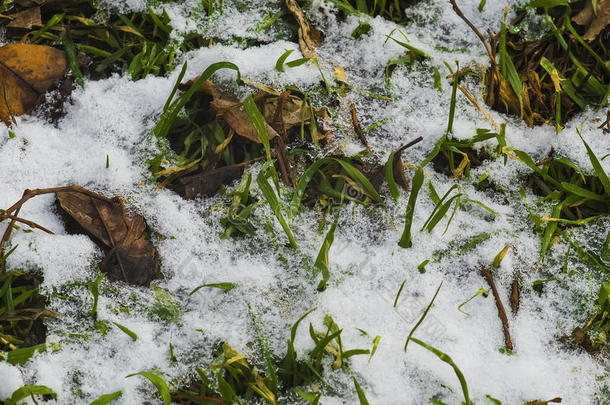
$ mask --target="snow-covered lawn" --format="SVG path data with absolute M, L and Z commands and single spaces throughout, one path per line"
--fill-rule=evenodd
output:
M 84 404 L 107 392 L 123 391 L 116 404 L 162 403 L 152 383 L 141 377 L 124 378 L 130 373 L 155 370 L 177 389 L 196 376 L 195 367 L 209 368 L 219 343 L 226 342 L 264 370 L 254 316 L 268 338 L 272 353 L 283 358 L 293 322 L 314 307 L 297 332 L 296 349 L 303 356 L 313 345 L 307 326 L 322 330 L 325 315 L 330 315 L 341 329 L 344 349 L 372 349 L 374 336 L 381 336 L 376 354 L 351 357 L 348 369 L 332 370 L 329 357 L 322 375 L 332 388 L 320 385 L 322 404 L 358 404 L 352 376 L 357 379 L 371 404 L 426 404 L 431 397 L 454 405 L 464 399 L 453 368 L 413 342 L 404 352 L 405 339 L 443 281 L 435 303 L 414 336 L 451 356 L 466 378 L 473 404 L 492 403 L 488 395 L 510 405 L 561 396 L 564 404 L 599 404 L 601 392 L 610 389 L 607 370 L 602 361 L 559 342 L 589 318 L 601 282 L 608 282 L 573 253 L 568 256 L 567 274 L 562 271 L 568 243 L 556 240 L 543 262 L 539 263 L 541 236 L 535 233 L 525 203 L 550 216 L 550 206 L 536 205 L 537 196 L 520 199 L 519 191 L 530 168 L 512 159 L 487 160 L 460 181 L 439 173 L 429 164 L 414 216 L 412 249 L 399 248 L 409 194 L 404 191 L 395 203 L 384 185 L 385 205 L 371 208 L 351 203 L 343 207 L 329 258 L 332 278 L 322 293 L 304 260 L 314 261 L 329 226 L 317 233 L 320 213 L 306 209 L 290 223 L 300 248 L 298 253 L 286 246 L 286 236 L 267 204 L 259 205 L 252 217 L 258 228 L 254 237 L 220 240 L 222 212 L 214 208 L 229 197 L 218 196 L 187 201 L 168 189 L 156 189 L 145 162 L 158 151 L 151 132 L 178 77 L 179 68 L 167 77 L 152 77 L 136 81 L 116 75 L 100 81 L 88 81 L 73 92 L 66 114 L 55 127 L 36 114 L 18 117 L 12 139 L 5 124 L 0 124 L 0 207 L 6 208 L 18 200 L 25 189 L 76 184 L 109 196 L 120 195 L 148 221 L 165 277 L 148 288 L 103 280 L 97 318 L 121 323 L 140 337 L 135 341 L 114 326 L 105 336 L 97 332 L 89 315 L 92 297 L 82 283 L 96 278 L 94 267 L 102 252 L 88 236 L 68 234 L 56 208 L 54 195 L 37 197 L 24 205 L 20 215 L 55 231 L 55 235 L 15 230 L 9 245 L 20 245 L 8 259 L 8 267 L 42 272 L 50 309 L 61 317 L 47 320 L 47 342 L 59 343 L 59 350 L 36 354 L 26 365 L 14 367 L 0 361 L 0 399 L 25 383 L 52 387 L 62 404 Z M 489 64 L 479 40 L 444 0 L 432 0 L 410 10 L 414 22 L 403 30 L 411 43 L 432 57 L 409 68 L 397 67 L 391 78 L 390 101 L 374 99 L 352 89 L 345 97 L 356 106 L 363 129 L 382 119 L 383 123 L 366 133 L 370 145 L 383 165 L 390 152 L 420 135 L 424 140 L 403 154 L 404 164 L 419 165 L 446 130 L 451 90 L 444 64 Z M 320 71 L 311 63 L 277 73 L 274 63 L 288 49 L 296 49 L 291 59 L 301 58 L 298 44 L 283 40 L 282 33 L 272 29 L 256 34 L 256 27 L 268 11 L 279 11 L 279 1 L 227 1 L 223 14 L 212 21 L 188 17 L 197 0 L 165 4 L 175 31 L 199 30 L 205 36 L 218 38 L 219 43 L 178 57 L 189 64 L 185 80 L 196 77 L 215 61 L 235 62 L 244 77 L 280 89 L 289 84 L 306 90 L 320 85 Z M 357 41 L 350 36 L 362 18 L 337 19 L 330 6 L 318 0 L 307 14 L 325 36 L 316 53 L 325 78 L 334 78 L 333 66 L 343 66 L 350 86 L 384 95 L 386 62 L 405 53 L 403 47 L 385 38 L 397 25 L 379 17 L 368 20 L 373 30 Z M 583 123 L 583 136 L 599 157 L 610 153 L 610 139 L 591 120 L 606 117 L 604 111 L 589 111 L 574 118 L 558 136 L 552 126 L 529 128 L 520 120 L 490 110 L 494 122 L 507 122 L 506 143 L 542 160 L 554 146 L 556 155 L 567 156 L 585 170 L 593 170 L 576 129 Z M 521 302 L 517 316 L 508 315 L 514 353 L 502 353 L 504 337 L 494 297 L 477 296 L 458 311 L 458 306 L 487 284 L 480 272 L 507 243 L 511 246 L 495 276 L 502 300 L 508 308 L 510 284 L 517 272 L 521 281 Z M 468 198 L 479 200 L 498 213 L 495 217 L 474 203 L 458 212 L 444 235 L 445 220 L 430 233 L 419 230 L 435 207 L 426 190 L 429 180 L 441 196 L 457 181 Z M 471 138 L 477 128 L 493 128 L 464 95 L 458 94 L 454 137 Z M 478 0 L 463 0 L 460 5 L 482 30 L 498 30 L 505 8 L 516 1 L 488 1 L 483 13 L 477 12 Z M 574 230 L 573 237 L 586 247 L 598 248 L 608 232 L 595 222 Z M 236 88 L 234 71 L 219 71 L 213 79 L 242 98 L 256 90 L 245 85 Z M 154 315 L 165 290 L 179 309 L 178 317 L 167 320 Z M 337 148 L 350 155 L 363 149 L 358 140 L 335 131 Z M 484 233 L 490 237 L 465 254 L 459 255 L 457 244 Z M 507 194 L 474 188 L 483 173 Z M 189 292 L 198 285 L 221 282 L 237 283 L 231 291 L 205 287 L 189 297 Z M 144 1 L 107 1 L 107 7 L 143 8 Z M 448 247 L 451 251 L 419 272 L 418 265 Z M 245 48 L 232 38 L 257 38 L 259 45 Z M 263 228 L 267 217 L 276 231 L 279 247 Z M 305 403 L 293 393 L 277 399 L 279 403 Z M 442 93 L 434 88 L 433 66 L 441 72 Z M 466 79 L 465 86 L 480 98 L 478 80 Z M 539 293 L 532 288 L 533 281 L 552 278 Z M 350 126 L 349 117 L 339 117 L 338 124 Z M 601 162 L 610 173 L 610 158 Z M 396 306 L 394 298 L 406 279 Z M 414 171 L 407 167 L 406 177 L 412 179 Z M 260 163 L 248 169 L 257 174 Z M 170 345 L 177 361 L 170 360 Z M 253 192 L 262 195 L 253 181 Z

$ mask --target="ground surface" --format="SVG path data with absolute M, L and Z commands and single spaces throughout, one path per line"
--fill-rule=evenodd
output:
M 9 258 L 8 266 L 42 271 L 51 309 L 62 316 L 48 322 L 47 342 L 59 342 L 60 350 L 35 355 L 25 366 L 15 367 L 0 363 L 0 393 L 6 395 L 24 383 L 47 385 L 59 394 L 59 403 L 88 403 L 101 394 L 123 390 L 116 404 L 161 403 L 152 385 L 142 378 L 124 378 L 132 372 L 157 370 L 176 388 L 199 367 L 207 368 L 213 359 L 212 347 L 224 341 L 262 365 L 252 313 L 256 314 L 276 356 L 283 357 L 292 324 L 304 313 L 315 307 L 298 332 L 296 346 L 301 354 L 313 346 L 306 329 L 310 321 L 319 330 L 326 313 L 342 328 L 344 348 L 371 348 L 375 336 L 381 337 L 375 356 L 353 356 L 348 372 L 325 367 L 323 376 L 334 388 L 323 387 L 322 404 L 358 403 L 351 376 L 356 376 L 371 404 L 425 404 L 431 396 L 453 405 L 463 399 L 454 370 L 431 353 L 412 343 L 404 353 L 405 339 L 442 280 L 443 285 L 433 307 L 415 336 L 449 354 L 465 375 L 474 404 L 490 403 L 487 394 L 509 405 L 562 396 L 564 404 L 602 404 L 601 394 L 610 384 L 603 364 L 582 350 L 565 347 L 559 339 L 587 321 L 601 282 L 609 281 L 573 254 L 568 257 L 567 273 L 561 273 L 568 244 L 559 238 L 552 246 L 543 263 L 539 263 L 541 236 L 535 233 L 524 203 L 535 206 L 536 196 L 520 199 L 519 190 L 529 169 L 518 161 L 488 160 L 460 182 L 427 166 L 424 174 L 441 195 L 457 181 L 467 197 L 481 201 L 498 213 L 495 217 L 475 204 L 458 212 L 444 235 L 445 220 L 431 233 L 418 231 L 435 206 L 425 191 L 420 194 L 415 214 L 413 248 L 399 248 L 408 194 L 403 191 L 395 204 L 385 188 L 386 205 L 374 208 L 348 204 L 342 211 L 330 256 L 331 279 L 325 292 L 316 291 L 317 280 L 302 266 L 303 257 L 315 258 L 326 231 L 318 232 L 319 213 L 307 209 L 290 224 L 301 249 L 296 253 L 284 245 L 286 237 L 267 204 L 258 207 L 253 220 L 260 225 L 254 237 L 220 241 L 222 213 L 214 208 L 223 196 L 186 201 L 170 190 L 154 188 L 145 161 L 157 152 L 151 131 L 176 80 L 178 70 L 165 77 L 151 77 L 133 82 L 127 76 L 87 82 L 74 92 L 65 117 L 55 127 L 36 115 L 19 118 L 11 140 L 6 126 L 0 123 L 0 207 L 7 207 L 19 199 L 24 189 L 77 184 L 110 196 L 121 195 L 142 214 L 159 238 L 152 239 L 161 256 L 164 279 L 154 283 L 169 293 L 180 311 L 172 322 L 150 316 L 156 291 L 103 281 L 98 317 L 123 324 L 140 336 L 137 342 L 115 327 L 105 336 L 96 333 L 86 315 L 92 301 L 86 288 L 67 284 L 96 278 L 92 265 L 101 252 L 87 236 L 67 234 L 52 196 L 40 197 L 24 206 L 21 215 L 54 230 L 56 235 L 16 231 L 10 243 L 20 245 Z M 414 22 L 403 30 L 413 45 L 432 55 L 418 67 L 395 69 L 388 94 L 384 74 L 387 61 L 403 54 L 405 49 L 384 37 L 397 26 L 379 17 L 370 21 L 373 31 L 357 41 L 350 37 L 359 19 L 337 20 L 330 8 L 319 1 L 307 14 L 326 36 L 316 53 L 326 77 L 333 77 L 332 66 L 343 66 L 349 82 L 361 89 L 391 95 L 392 101 L 376 100 L 351 90 L 346 97 L 355 103 L 363 128 L 383 119 L 385 123 L 366 133 L 369 142 L 384 164 L 390 151 L 421 135 L 424 141 L 403 153 L 404 163 L 419 164 L 446 130 L 451 88 L 443 62 L 489 63 L 477 38 L 454 14 L 448 1 L 434 0 L 412 10 Z M 245 11 L 226 0 L 224 14 L 213 21 L 189 18 L 188 12 L 196 0 L 167 6 L 175 30 L 197 30 L 226 42 L 178 56 L 189 64 L 185 79 L 196 77 L 211 63 L 227 60 L 237 64 L 245 77 L 279 88 L 291 84 L 305 89 L 319 86 L 320 74 L 312 63 L 278 73 L 274 63 L 287 48 L 299 55 L 298 44 L 282 40 L 282 33 L 272 29 L 256 34 L 256 27 L 267 11 L 279 11 L 278 2 L 245 1 L 251 8 Z M 600 158 L 610 152 L 609 138 L 590 121 L 605 116 L 605 111 L 589 111 L 572 119 L 558 136 L 552 126 L 529 128 L 517 119 L 491 111 L 494 121 L 507 122 L 506 143 L 542 160 L 553 146 L 558 155 L 566 156 L 590 172 L 592 167 L 575 129 L 583 122 L 583 136 Z M 487 284 L 479 272 L 480 263 L 488 266 L 507 242 L 511 246 L 495 276 L 504 303 L 515 272 L 521 276 L 521 305 L 517 316 L 508 315 L 515 353 L 503 354 L 504 339 L 493 296 L 475 298 L 458 312 L 458 306 Z M 464 96 L 458 96 L 454 137 L 465 138 L 490 125 Z M 462 8 L 482 29 L 498 30 L 506 2 L 490 1 L 481 14 L 476 9 L 479 1 L 461 1 Z M 575 240 L 597 250 L 608 233 L 595 222 L 572 231 Z M 462 257 L 451 242 L 462 241 L 485 232 L 491 236 Z M 507 193 L 479 191 L 473 186 L 484 172 Z M 206 288 L 189 297 L 194 286 L 216 282 L 234 282 L 238 286 L 230 292 Z M 357 139 L 337 134 L 337 145 L 349 154 L 363 149 Z M 419 273 L 417 265 L 449 246 L 451 252 Z M 281 246 L 277 251 L 261 224 L 270 217 Z M 245 48 L 231 40 L 235 37 L 257 37 L 261 45 Z M 234 89 L 234 73 L 219 72 L 214 80 Z M 441 71 L 443 92 L 434 89 L 432 65 Z M 531 288 L 534 281 L 552 278 L 539 294 Z M 143 2 L 131 1 L 119 4 L 126 9 L 143 8 Z M 396 308 L 393 301 L 403 280 L 407 280 Z M 474 95 L 481 91 L 474 80 L 465 82 Z M 305 403 L 292 394 L 279 403 Z M 241 97 L 255 90 L 243 85 L 237 91 Z M 536 205 L 537 212 L 550 214 L 550 206 Z M 178 362 L 170 362 L 170 341 Z M 601 162 L 610 172 L 610 159 Z

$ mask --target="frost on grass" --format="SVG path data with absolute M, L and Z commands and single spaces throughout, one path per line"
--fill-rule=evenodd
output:
M 322 331 L 324 316 L 330 314 L 342 330 L 344 348 L 371 348 L 373 336 L 382 336 L 375 356 L 354 356 L 349 364 L 372 404 L 424 403 L 431 397 L 449 403 L 459 403 L 461 390 L 452 368 L 413 343 L 404 354 L 403 343 L 442 280 L 444 284 L 427 318 L 415 336 L 449 354 L 465 375 L 474 401 L 484 403 L 486 394 L 510 404 L 560 396 L 569 404 L 596 403 L 596 396 L 609 386 L 603 366 L 584 352 L 563 346 L 558 340 L 586 321 L 602 277 L 571 253 L 562 273 L 568 242 L 557 239 L 542 265 L 538 265 L 541 235 L 535 234 L 525 206 L 534 206 L 539 216 L 552 210 L 529 195 L 523 202 L 518 191 L 530 169 L 514 160 L 489 160 L 471 171 L 471 180 L 485 174 L 507 194 L 492 193 L 473 187 L 473 181 L 461 181 L 464 195 L 488 205 L 497 217 L 475 204 L 464 204 L 445 233 L 446 218 L 431 232 L 418 232 L 435 206 L 425 189 L 430 181 L 441 196 L 456 182 L 428 166 L 414 217 L 414 248 L 402 249 L 396 244 L 401 235 L 408 194 L 403 191 L 395 204 L 384 189 L 387 205 L 371 209 L 348 204 L 342 210 L 330 257 L 331 279 L 325 292 L 315 291 L 319 276 L 312 275 L 312 266 L 327 228 L 317 233 L 320 215 L 312 210 L 301 213 L 290 225 L 301 248 L 297 253 L 285 246 L 285 236 L 268 205 L 260 205 L 252 216 L 259 229 L 253 237 L 220 241 L 222 213 L 216 208 L 223 196 L 187 201 L 168 190 L 154 188 L 145 161 L 159 151 L 149 135 L 179 74 L 176 70 L 167 77 L 150 77 L 134 82 L 119 76 L 85 84 L 85 88 L 74 92 L 66 115 L 55 128 L 37 115 L 19 118 L 11 139 L 5 126 L 0 127 L 0 207 L 9 207 L 28 188 L 78 184 L 109 196 L 120 194 L 147 219 L 166 276 L 149 289 L 101 280 L 96 320 L 90 314 L 94 302 L 85 284 L 97 278 L 93 265 L 101 253 L 86 236 L 68 234 L 49 195 L 27 202 L 20 215 L 52 229 L 56 235 L 15 231 L 11 244 L 18 245 L 7 266 L 43 274 L 43 290 L 50 295 L 50 309 L 63 315 L 47 322 L 47 342 L 60 343 L 60 350 L 37 354 L 24 366 L 15 367 L 0 362 L 0 400 L 24 383 L 47 385 L 57 392 L 61 403 L 88 403 L 101 394 L 122 390 L 118 403 L 156 402 L 152 385 L 126 374 L 152 370 L 166 377 L 172 389 L 182 387 L 198 367 L 208 368 L 213 359 L 213 348 L 225 341 L 262 367 L 263 363 L 251 312 L 257 316 L 278 359 L 284 355 L 292 323 L 311 308 L 318 307 L 301 325 L 294 347 L 301 355 L 314 347 L 307 331 L 308 323 Z M 482 46 L 444 0 L 427 1 L 407 12 L 413 22 L 402 28 L 381 18 L 367 19 L 373 30 L 357 41 L 350 36 L 361 18 L 339 18 L 333 7 L 319 0 L 305 11 L 326 36 L 317 53 L 323 75 L 332 82 L 334 66 L 343 66 L 352 89 L 345 97 L 356 105 L 363 129 L 377 123 L 367 134 L 368 141 L 383 162 L 395 148 L 421 135 L 425 140 L 402 155 L 410 165 L 421 162 L 446 129 L 451 88 L 443 61 L 487 64 Z M 185 80 L 194 78 L 212 63 L 227 60 L 237 64 L 246 78 L 280 88 L 290 84 L 306 90 L 321 85 L 321 74 L 312 63 L 278 73 L 274 63 L 288 49 L 294 49 L 291 59 L 301 56 L 287 29 L 264 23 L 281 11 L 278 2 L 225 1 L 224 12 L 209 18 L 196 0 L 166 5 L 174 29 L 217 38 L 220 43 L 178 57 L 189 62 Z M 583 136 L 600 157 L 608 153 L 608 141 L 590 122 L 602 114 L 592 110 L 575 117 L 558 137 L 551 126 L 530 129 L 516 119 L 491 111 L 494 122 L 508 122 L 506 143 L 542 160 L 551 148 L 591 173 L 593 169 L 575 130 L 584 122 Z M 514 272 L 521 274 L 521 308 L 509 322 L 515 347 L 513 355 L 499 352 L 505 343 L 493 296 L 477 296 L 458 312 L 457 307 L 481 288 L 490 289 L 477 270 L 482 263 L 488 266 L 506 243 L 512 245 L 495 276 L 505 306 Z M 334 387 L 324 392 L 322 404 L 355 403 L 356 396 L 350 376 L 325 364 L 323 377 Z M 413 44 L 431 57 L 413 66 L 398 66 L 385 84 L 387 62 L 404 54 L 404 48 L 385 37 L 399 27 Z M 461 94 L 457 103 L 454 137 L 464 140 L 489 124 Z M 481 14 L 476 0 L 459 2 L 466 14 L 477 21 L 479 28 L 497 30 L 504 11 L 505 2 L 489 2 Z M 598 249 L 606 232 L 593 222 L 573 236 L 584 246 Z M 252 90 L 235 86 L 234 73 L 220 72 L 214 77 L 242 98 Z M 223 281 L 237 284 L 230 292 L 206 287 L 189 296 L 196 286 Z M 337 133 L 339 146 L 348 151 L 362 150 L 357 140 Z M 140 10 L 144 2 L 103 2 L 123 10 Z M 481 242 L 461 254 L 463 242 L 482 235 Z M 442 92 L 434 88 L 433 66 L 440 71 Z M 125 326 L 139 337 L 135 341 L 111 322 Z M 532 288 L 533 281 L 551 278 L 540 291 Z M 334 122 L 347 128 L 350 118 L 339 114 Z M 474 94 L 481 92 L 474 80 L 463 83 Z M 369 93 L 392 96 L 392 101 L 371 98 Z M 405 284 L 396 306 L 393 301 L 403 280 Z M 422 274 L 417 266 L 430 259 Z M 302 403 L 290 395 L 285 403 Z M 610 158 L 601 163 L 610 172 Z M 170 359 L 170 341 L 177 361 Z M 249 168 L 255 176 L 260 165 Z M 266 222 L 274 231 L 264 231 Z

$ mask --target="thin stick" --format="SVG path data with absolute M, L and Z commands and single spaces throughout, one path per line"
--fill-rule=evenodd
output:
M 101 195 L 76 185 L 37 189 L 32 190 L 26 188 L 20 200 L 18 201 L 0 215 L 0 223 L 6 219 L 12 219 L 2 238 L 0 241 L 0 257 L 2 257 L 4 250 L 4 248 L 12 233 L 15 223 L 19 221 L 38 228 L 52 234 L 49 230 L 30 221 L 24 220 L 18 217 L 19 212 L 23 204 L 33 197 L 40 195 L 66 191 L 80 192 L 98 200 L 109 202 L 113 201 Z M 5 266 L 5 262 L 0 265 L 0 275 L 4 272 Z
M 466 88 L 461 85 L 458 85 L 458 87 L 462 92 L 481 113 L 484 117 L 485 119 L 489 121 L 496 130 L 496 131 L 500 131 L 498 126 L 493 120 L 489 114 L 485 110 L 476 99 Z
M 459 17 L 466 22 L 466 23 L 475 33 L 483 43 L 488 54 L 494 70 L 497 70 L 497 67 L 495 59 L 489 45 L 484 37 L 481 33 L 472 22 L 470 22 L 457 5 L 455 0 L 449 0 L 454 10 Z
M 519 307 L 520 296 L 519 292 L 519 288 L 518 275 L 516 274 L 513 280 L 511 285 L 510 300 L 511 309 L 513 317 L 517 315 Z
M 12 219 L 1 240 L 0 241 L 0 257 L 4 257 L 4 248 L 6 243 L 10 238 L 13 229 L 16 222 L 16 220 Z M 0 274 L 4 273 L 5 268 L 6 264 L 6 260 L 5 262 L 0 263 Z M 20 209 L 20 207 L 16 210 L 16 214 L 18 214 Z
M 509 327 L 506 312 L 501 300 L 492 275 L 491 272 L 482 265 L 481 266 L 481 273 L 487 281 L 491 288 L 495 299 L 498 310 L 498 314 L 500 319 L 502 323 L 504 333 L 505 343 L 506 348 L 513 351 L 513 346 L 509 331 Z
M 81 187 L 74 185 L 69 186 L 64 186 L 51 188 L 35 189 L 34 190 L 26 189 L 23 194 L 22 198 L 5 211 L 3 214 L 0 214 L 0 221 L 4 220 L 18 208 L 20 207 L 27 201 L 33 197 L 40 195 L 53 193 L 66 191 L 70 191 L 79 192 L 100 200 L 111 203 L 112 200 L 104 196 Z
M 24 224 L 27 225 L 32 228 L 37 229 L 43 230 L 45 232 L 50 234 L 54 234 L 55 233 L 42 226 L 32 221 L 21 218 L 14 215 L 8 215 L 7 218 Z
M 351 110 L 352 118 L 354 129 L 358 137 L 365 146 L 368 147 L 368 142 L 360 126 L 357 116 L 355 106 L 352 102 L 351 106 Z

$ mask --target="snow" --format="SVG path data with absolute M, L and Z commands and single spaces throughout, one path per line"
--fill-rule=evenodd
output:
M 0 400 L 5 400 L 11 397 L 13 391 L 17 389 L 23 385 L 23 379 L 20 372 L 18 368 L 13 366 L 6 362 L 0 362 L 0 375 L 2 379 L 2 384 L 0 384 Z
M 10 246 L 18 245 L 7 266 L 44 274 L 43 290 L 51 295 L 50 308 L 62 317 L 48 321 L 47 342 L 60 342 L 61 350 L 36 354 L 25 366 L 14 367 L 0 361 L 0 400 L 24 383 L 48 385 L 58 393 L 58 403 L 88 403 L 101 394 L 123 390 L 116 404 L 155 403 L 154 387 L 142 377 L 124 378 L 133 372 L 157 370 L 175 387 L 179 387 L 197 366 L 207 368 L 213 359 L 212 346 L 223 341 L 262 364 L 250 308 L 258 317 L 277 357 L 283 357 L 292 324 L 309 309 L 318 307 L 300 326 L 295 348 L 302 354 L 313 347 L 307 331 L 309 321 L 320 331 L 328 313 L 343 330 L 344 348 L 371 348 L 374 336 L 381 336 L 379 348 L 369 363 L 368 356 L 354 356 L 349 366 L 373 404 L 426 403 L 431 396 L 449 403 L 460 403 L 462 390 L 452 368 L 412 341 L 404 354 L 404 340 L 443 280 L 437 300 L 415 336 L 450 355 L 465 375 L 474 403 L 486 403 L 486 394 L 510 404 L 561 396 L 566 404 L 598 403 L 596 395 L 610 386 L 603 364 L 582 351 L 566 348 L 558 339 L 587 320 L 594 297 L 600 280 L 572 254 L 568 264 L 578 275 L 561 274 L 567 243 L 554 243 L 543 265 L 539 267 L 540 236 L 534 234 L 518 192 L 527 166 L 511 160 L 488 161 L 470 173 L 474 181 L 483 173 L 510 193 L 503 197 L 476 190 L 468 179 L 460 182 L 465 196 L 481 201 L 500 214 L 494 218 L 476 205 L 458 213 L 444 236 L 445 220 L 431 233 L 418 231 L 434 208 L 423 186 L 413 219 L 414 248 L 402 249 L 397 244 L 403 229 L 407 192 L 394 204 L 388 194 L 384 209 L 344 206 L 330 255 L 331 277 L 327 290 L 320 294 L 303 260 L 314 261 L 325 234 L 317 233 L 319 213 L 305 212 L 290 223 L 301 250 L 297 253 L 283 246 L 286 237 L 267 205 L 260 206 L 253 215 L 259 229 L 253 238 L 219 240 L 221 213 L 213 207 L 222 197 L 185 201 L 169 190 L 156 189 L 149 176 L 146 162 L 158 149 L 150 133 L 177 78 L 179 68 L 166 77 L 150 77 L 134 82 L 116 75 L 75 90 L 66 115 L 55 127 L 37 114 L 18 118 L 14 139 L 8 138 L 8 129 L 0 123 L 0 207 L 8 207 L 19 199 L 24 189 L 78 184 L 109 196 L 120 195 L 146 219 L 161 259 L 165 279 L 157 282 L 179 306 L 180 316 L 176 323 L 154 317 L 155 291 L 106 281 L 101 286 L 98 319 L 123 324 L 138 335 L 136 342 L 113 325 L 105 336 L 97 332 L 90 316 L 91 297 L 85 286 L 74 284 L 96 278 L 93 265 L 102 253 L 86 235 L 68 235 L 51 196 L 36 197 L 25 204 L 19 215 L 52 229 L 56 233 L 14 231 Z M 373 149 L 384 161 L 392 150 L 421 135 L 425 140 L 404 153 L 405 162 L 419 164 L 445 131 L 451 91 L 443 61 L 460 60 L 460 66 L 488 63 L 481 43 L 443 0 L 434 0 L 410 11 L 416 22 L 401 28 L 412 44 L 430 54 L 431 59 L 413 67 L 396 67 L 391 79 L 393 101 L 374 100 L 353 90 L 346 97 L 356 105 L 363 129 L 382 118 L 388 121 L 366 134 Z M 224 42 L 180 56 L 189 65 L 185 79 L 194 78 L 212 63 L 227 60 L 237 64 L 246 78 L 280 88 L 291 84 L 309 90 L 320 83 L 320 73 L 312 63 L 277 73 L 274 62 L 288 49 L 295 49 L 289 60 L 301 57 L 297 44 L 282 38 L 282 30 L 256 33 L 256 25 L 268 11 L 257 1 L 245 1 L 248 11 L 225 0 L 226 10 L 217 20 L 191 17 L 196 0 L 165 5 L 176 31 L 199 30 Z M 332 66 L 343 66 L 352 85 L 384 95 L 386 62 L 404 53 L 393 41 L 383 42 L 396 25 L 381 18 L 368 19 L 374 30 L 357 41 L 350 36 L 361 17 L 339 21 L 324 2 L 317 0 L 307 13 L 326 36 L 317 53 L 325 77 L 333 78 Z M 546 157 L 551 146 L 587 171 L 593 170 L 576 130 L 583 121 L 583 136 L 600 158 L 610 152 L 608 139 L 591 120 L 603 117 L 603 111 L 588 111 L 574 118 L 558 136 L 552 126 L 531 129 L 515 119 L 490 110 L 495 123 L 507 122 L 507 143 L 538 158 Z M 512 355 L 499 353 L 505 343 L 493 296 L 478 296 L 463 307 L 470 317 L 456 309 L 486 283 L 479 273 L 480 264 L 488 265 L 507 242 L 512 246 L 495 277 L 503 301 L 508 307 L 508 291 L 514 272 L 521 274 L 522 297 L 518 316 L 508 316 L 515 349 Z M 478 0 L 463 0 L 458 3 L 482 30 L 497 30 L 505 9 L 520 2 L 488 2 L 483 14 L 477 11 Z M 323 395 L 323 404 L 357 403 L 350 373 L 326 368 L 324 376 L 338 392 Z M 491 126 L 465 98 L 458 94 L 455 137 L 471 137 L 476 129 Z M 462 240 L 484 232 L 492 236 L 467 254 L 430 262 L 422 275 L 417 266 L 456 239 Z M 442 196 L 455 182 L 427 166 L 424 174 Z M 243 97 L 253 89 L 235 86 L 235 71 L 218 72 L 214 78 Z M 593 223 L 575 234 L 596 244 L 606 233 Z M 201 283 L 232 282 L 238 286 L 229 292 L 205 287 L 190 297 L 188 293 Z M 102 4 L 124 10 L 142 10 L 144 1 L 106 1 Z M 262 226 L 268 217 L 280 243 L 278 250 Z M 432 65 L 441 71 L 443 93 L 433 89 Z M 531 288 L 532 281 L 557 276 L 539 294 Z M 346 151 L 362 150 L 356 139 L 344 139 L 336 132 Z M 234 38 L 257 38 L 260 44 L 248 48 Z M 403 280 L 407 280 L 396 307 L 393 301 Z M 472 81 L 466 85 L 476 97 L 481 89 Z M 170 362 L 169 342 L 173 344 L 178 362 Z M 273 0 L 268 10 L 279 12 L 279 3 Z M 601 163 L 610 172 L 610 158 Z M 439 45 L 458 51 L 438 50 Z

